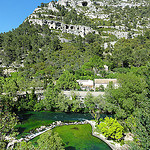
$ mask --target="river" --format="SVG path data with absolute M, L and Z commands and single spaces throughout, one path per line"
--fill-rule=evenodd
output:
M 85 114 L 81 113 L 72 113 L 56 112 L 46 111 L 38 112 L 28 111 L 26 112 L 18 113 L 18 114 L 21 124 L 16 126 L 16 128 L 18 128 L 20 133 L 18 137 L 23 137 L 29 133 L 29 131 L 44 125 L 48 125 L 55 121 L 63 121 L 67 122 L 76 121 L 80 121 L 89 120 L 93 119 L 91 115 L 89 113 Z M 63 140 L 67 143 L 69 142 L 69 143 L 71 144 L 67 146 L 66 144 L 65 148 L 67 150 L 111 150 L 111 148 L 105 143 L 99 139 L 91 135 L 92 130 L 91 127 L 90 127 L 86 125 L 76 127 L 80 129 L 78 130 L 74 130 L 70 129 L 70 125 L 65 127 L 64 126 L 60 127 L 58 132 L 59 132 L 65 128 L 67 132 L 64 132 L 66 133 L 60 135 Z M 66 142 L 65 140 L 68 135 L 72 134 L 70 135 L 73 135 L 69 138 L 70 140 L 70 142 L 68 141 Z M 80 135 L 80 133 L 85 133 L 83 136 Z M 103 117 L 107 115 L 102 115 Z M 71 132 L 75 132 L 74 134 Z M 58 128 L 54 129 L 55 130 Z

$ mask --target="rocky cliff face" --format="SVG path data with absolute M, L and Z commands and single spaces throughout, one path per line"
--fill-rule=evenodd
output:
M 58 21 L 52 20 L 58 18 L 54 15 L 49 15 L 45 13 L 48 10 L 50 10 L 54 12 L 59 12 L 59 10 L 54 6 L 59 5 L 63 6 L 70 11 L 71 8 L 67 8 L 68 6 L 72 6 L 70 7 L 74 8 L 79 11 L 77 8 L 77 6 L 81 6 L 82 7 L 86 6 L 89 7 L 93 6 L 91 1 L 90 0 L 86 1 L 82 1 L 64 0 L 60 0 L 55 4 L 52 2 L 49 3 L 48 6 L 43 9 L 39 8 L 36 8 L 33 13 L 34 14 L 31 14 L 29 18 L 29 22 L 35 25 L 35 24 L 44 25 L 48 25 L 50 29 L 62 30 L 60 31 L 64 32 L 69 33 L 82 36 L 83 37 L 89 33 L 93 33 L 98 34 L 98 31 L 94 30 L 90 27 L 85 26 L 81 25 L 77 25 L 67 24 L 63 23 L 63 21 Z M 47 17 L 52 19 L 40 19 L 39 18 L 38 14 L 40 13 L 44 13 L 40 15 L 43 17 Z
M 75 25 L 65 24 L 61 22 L 52 20 L 43 20 L 33 19 L 29 19 L 29 23 L 30 22 L 35 25 L 36 24 L 40 24 L 41 26 L 44 25 L 48 25 L 50 29 L 52 29 L 61 30 L 62 32 L 63 34 L 63 32 L 72 34 L 79 35 L 82 37 L 83 37 L 89 33 L 93 33 L 92 32 L 96 34 L 98 34 L 98 31 L 92 29 L 92 28 L 85 26 L 79 25 Z
M 56 30 L 60 30 L 63 34 L 64 32 L 68 33 L 82 36 L 83 37 L 89 33 L 92 33 L 99 34 L 99 29 L 102 29 L 103 34 L 112 35 L 116 36 L 116 38 L 128 38 L 129 31 L 131 35 L 132 32 L 131 38 L 135 37 L 139 34 L 141 34 L 144 27 L 141 24 L 143 23 L 137 22 L 135 26 L 134 24 L 134 20 L 133 22 L 129 21 L 130 20 L 122 17 L 129 15 L 127 14 L 120 14 L 124 11 L 128 14 L 128 10 L 135 8 L 141 7 L 145 7 L 149 5 L 149 3 L 143 0 L 139 0 L 139 3 L 134 0 L 130 1 L 124 0 L 119 1 L 119 0 L 113 1 L 115 0 L 100 0 L 102 1 L 94 0 L 59 0 L 56 2 L 51 2 L 44 6 L 35 9 L 35 11 L 28 17 L 28 21 L 33 24 L 46 25 L 51 29 Z M 89 25 L 85 25 L 78 23 L 74 24 L 71 19 L 71 21 L 67 23 L 64 21 L 65 16 L 62 15 L 62 9 L 69 12 L 73 10 L 75 10 L 78 16 L 82 15 L 91 19 L 92 24 L 90 23 Z M 146 22 L 146 26 L 149 27 L 150 25 L 150 19 L 149 17 L 147 18 L 142 18 L 142 22 Z M 99 23 L 102 26 L 98 26 Z M 138 30 L 135 28 L 138 27 Z M 132 21 L 132 17 L 130 17 L 131 19 Z

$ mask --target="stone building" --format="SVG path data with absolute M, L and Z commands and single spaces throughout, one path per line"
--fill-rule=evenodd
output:
M 104 89 L 108 86 L 111 81 L 117 89 L 118 86 L 117 79 L 96 79 L 94 80 L 95 88 L 99 88 L 101 85 L 104 86 Z
M 94 82 L 91 80 L 77 80 L 77 81 L 79 84 L 82 90 L 86 89 L 87 90 L 93 89 L 94 88 L 93 85 L 94 87 Z

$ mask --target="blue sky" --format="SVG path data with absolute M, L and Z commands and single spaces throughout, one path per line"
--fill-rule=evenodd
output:
M 40 6 L 42 2 L 44 3 L 48 3 L 52 0 L 0 0 L 0 33 L 2 32 L 6 32 L 11 31 L 11 30 L 16 28 L 31 14 L 37 6 Z

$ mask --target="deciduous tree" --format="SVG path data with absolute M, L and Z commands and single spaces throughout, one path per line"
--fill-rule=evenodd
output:
M 106 117 L 104 120 L 104 122 L 101 122 L 99 126 L 99 128 L 104 135 L 105 136 L 110 139 L 113 139 L 118 140 L 122 138 L 123 136 L 123 132 L 124 128 L 119 124 L 117 120 L 112 118 Z
M 41 133 L 39 140 L 37 141 L 38 145 L 38 150 L 64 150 L 63 146 L 62 145 L 62 140 L 58 135 L 57 133 L 52 133 L 52 131 L 50 130 L 46 132 L 42 134 Z

